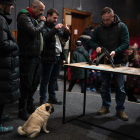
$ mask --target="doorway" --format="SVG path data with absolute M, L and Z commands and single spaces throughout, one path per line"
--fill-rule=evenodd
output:
M 85 12 L 81 11 L 68 8 L 64 8 L 63 19 L 63 25 L 67 24 L 66 23 L 66 17 L 67 15 L 71 15 L 71 25 L 68 25 L 69 28 L 70 26 L 71 34 L 71 43 L 70 48 L 69 57 L 71 56 L 76 47 L 76 42 L 80 36 L 84 31 L 88 25 L 92 23 L 92 15 L 93 17 L 92 13 Z

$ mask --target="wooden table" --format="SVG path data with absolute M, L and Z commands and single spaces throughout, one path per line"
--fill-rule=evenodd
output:
M 114 68 L 110 66 L 103 64 L 99 64 L 99 66 L 93 65 L 90 66 L 89 64 L 85 63 L 73 63 L 71 64 L 65 64 L 64 67 L 64 84 L 63 99 L 63 118 L 62 122 L 63 124 L 66 123 L 65 118 L 65 114 L 66 98 L 66 75 L 67 67 L 73 67 L 86 69 L 85 72 L 85 84 L 86 85 L 86 78 L 87 69 L 102 71 L 111 73 L 115 73 L 119 74 L 117 73 L 128 75 L 135 75 L 140 76 L 140 68 L 125 67 L 123 66 Z M 76 118 L 78 118 L 85 115 L 85 111 L 86 99 L 86 87 L 87 86 L 85 86 L 84 92 L 83 110 L 83 114 L 77 117 Z M 75 118 L 73 119 L 72 119 L 66 122 L 68 122 L 74 120 Z

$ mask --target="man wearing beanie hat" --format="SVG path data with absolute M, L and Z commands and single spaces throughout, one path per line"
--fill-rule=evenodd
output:
M 78 68 L 72 67 L 71 68 L 71 72 L 70 70 L 71 74 L 71 79 L 69 87 L 67 90 L 67 91 L 71 92 L 71 91 L 73 87 L 77 81 L 79 79 L 81 86 L 81 93 L 84 93 L 85 81 L 84 83 L 85 73 L 85 69 Z M 76 43 L 76 47 L 77 46 L 72 55 L 71 62 L 72 63 L 88 62 L 89 61 L 89 57 L 88 53 L 84 48 L 82 45 L 82 43 L 79 39 Z M 89 73 L 87 70 L 87 78 Z
M 5 120 L 9 119 L 9 117 L 8 115 L 2 116 L 3 110 L 5 105 L 16 101 L 20 98 L 19 81 L 19 60 L 18 53 L 19 51 L 18 46 L 16 42 L 16 40 L 12 34 L 12 33 L 9 26 L 11 24 L 12 20 L 7 18 L 6 15 L 10 15 L 13 8 L 14 0 L 0 0 L 0 132 L 8 132 L 13 130 L 13 127 L 9 126 L 6 127 L 1 124 L 1 120 Z

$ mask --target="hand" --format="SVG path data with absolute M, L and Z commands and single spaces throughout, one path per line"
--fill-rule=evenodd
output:
M 101 47 L 97 47 L 96 50 L 97 54 L 100 53 L 101 53 Z
M 115 55 L 115 51 L 112 51 L 110 54 L 111 57 L 113 58 Z
M 46 22 L 46 18 L 43 16 L 41 16 L 40 20 L 42 20 Z
M 69 30 L 69 28 L 66 23 L 64 30 L 64 32 L 68 32 Z
M 58 24 L 54 27 L 57 29 L 61 29 L 63 26 L 63 24 L 61 23 Z
M 91 71 L 94 73 L 94 70 Z

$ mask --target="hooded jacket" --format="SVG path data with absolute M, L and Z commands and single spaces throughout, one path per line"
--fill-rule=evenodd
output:
M 9 25 L 11 24 L 12 20 L 7 18 L 1 10 L 0 11 L 0 104 L 5 104 L 12 103 L 16 101 L 20 98 L 19 81 L 19 50 L 16 40 L 12 34 L 11 29 Z
M 72 63 L 89 62 L 87 61 L 89 61 L 89 57 L 88 53 L 84 48 L 83 46 L 80 46 L 76 47 L 76 48 L 72 55 L 71 62 Z M 86 78 L 85 77 L 85 69 L 78 68 L 72 67 L 71 66 L 71 71 L 70 72 L 72 73 L 71 78 L 71 80 L 82 79 Z M 89 73 L 87 69 L 87 78 L 89 75 Z
M 32 17 L 28 11 L 23 9 L 18 15 L 17 18 L 18 37 L 17 37 L 19 48 L 19 53 L 21 56 L 38 57 L 40 56 L 40 47 L 41 41 L 40 34 L 42 31 L 44 27 L 45 23 L 44 21 L 38 21 L 39 23 L 37 24 L 36 20 Z
M 91 38 L 92 32 L 89 30 L 85 30 L 81 36 L 80 36 L 78 40 L 79 40 L 83 43 L 82 44 L 87 52 L 89 52 L 90 47 L 89 46 L 89 42 Z
M 125 65 L 126 61 L 126 55 L 125 51 L 129 46 L 129 35 L 128 30 L 125 24 L 121 22 L 120 18 L 116 15 L 114 15 L 114 22 L 108 27 L 106 27 L 103 23 L 103 22 L 95 28 L 94 33 L 93 31 L 92 37 L 90 41 L 90 47 L 96 50 L 96 48 L 100 46 L 101 44 L 101 47 L 105 47 L 111 54 L 111 51 L 115 51 L 115 55 L 113 59 L 114 59 L 114 64 L 119 64 L 124 63 Z M 104 59 L 105 58 L 101 59 L 100 63 L 104 63 Z

